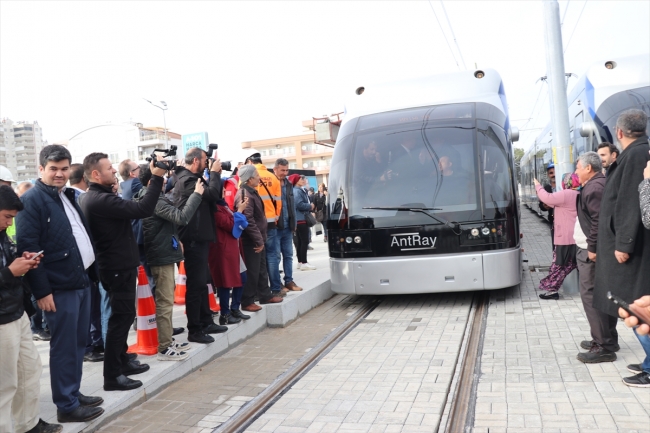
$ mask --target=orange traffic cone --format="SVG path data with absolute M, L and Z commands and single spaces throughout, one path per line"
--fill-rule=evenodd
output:
M 143 355 L 153 355 L 157 353 L 158 349 L 158 337 L 156 319 L 156 307 L 144 268 L 139 266 L 137 293 L 138 297 L 137 304 L 137 343 L 128 348 L 128 353 L 137 353 Z
M 187 280 L 184 264 L 182 260 L 179 267 L 179 272 L 176 278 L 176 284 L 174 296 L 174 303 L 180 305 L 185 305 L 186 287 L 186 278 Z
M 216 302 L 215 295 L 212 284 L 207 284 L 208 290 L 209 306 L 212 312 L 216 312 L 215 313 L 220 311 L 220 305 Z

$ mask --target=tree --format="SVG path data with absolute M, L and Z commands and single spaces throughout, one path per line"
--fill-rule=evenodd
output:
M 516 170 L 515 174 L 517 181 L 520 179 L 521 168 L 520 167 L 520 162 L 524 155 L 524 149 L 515 147 L 514 150 L 515 172 Z

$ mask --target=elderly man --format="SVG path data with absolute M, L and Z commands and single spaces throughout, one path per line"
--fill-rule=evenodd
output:
M 597 152 L 602 162 L 602 171 L 604 175 L 607 175 L 608 168 L 615 162 L 619 154 L 619 149 L 613 144 L 608 142 L 604 142 L 598 145 Z
M 647 285 L 650 280 L 650 231 L 644 229 L 641 218 L 639 195 L 636 189 L 643 179 L 643 172 L 647 162 L 650 158 L 649 152 L 650 148 L 646 130 L 648 117 L 642 110 L 632 109 L 622 113 L 616 122 L 616 136 L 623 149 L 619 158 L 610 166 L 601 204 L 598 232 L 597 261 L 593 299 L 593 307 L 612 316 L 617 317 L 617 307 L 607 299 L 606 294 L 610 291 L 630 304 L 647 293 Z
M 601 171 L 601 160 L 599 155 L 594 152 L 587 152 L 579 157 L 576 167 L 576 171 L 583 189 L 577 200 L 577 211 L 578 217 L 574 230 L 574 237 L 577 247 L 577 264 L 579 275 L 580 292 L 586 316 L 590 326 L 591 340 L 582 341 L 580 346 L 589 352 L 578 354 L 577 359 L 586 363 L 609 362 L 616 360 L 615 352 L 619 350 L 618 335 L 616 329 L 617 319 L 592 307 L 597 253 L 597 242 L 599 222 L 600 207 L 605 184 L 605 178 Z

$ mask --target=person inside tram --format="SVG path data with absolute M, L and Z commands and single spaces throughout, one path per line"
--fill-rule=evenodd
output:
M 371 190 L 378 188 L 382 188 L 383 183 L 390 178 L 390 173 L 385 171 L 381 162 L 381 158 L 375 138 L 371 138 L 362 145 L 355 158 L 354 180 L 353 185 L 357 197 L 364 200 Z

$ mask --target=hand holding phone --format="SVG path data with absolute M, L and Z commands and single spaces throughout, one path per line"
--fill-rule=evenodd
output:
M 643 297 L 631 304 L 629 304 L 617 296 L 607 291 L 607 298 L 621 309 L 623 309 L 630 317 L 634 317 L 638 321 L 637 325 L 645 325 L 650 326 L 650 296 Z
M 42 256 L 44 252 L 44 250 L 39 251 L 41 252 L 35 253 L 30 257 L 29 256 L 29 260 L 34 260 Z

